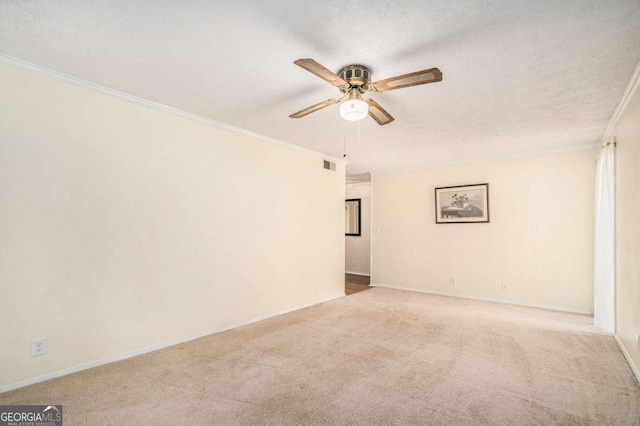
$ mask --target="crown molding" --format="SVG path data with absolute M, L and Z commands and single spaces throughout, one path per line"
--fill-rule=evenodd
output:
M 248 130 L 224 123 L 199 115 L 166 105 L 155 102 L 85 80 L 57 71 L 19 59 L 0 52 L 0 62 L 16 68 L 51 77 L 80 87 L 94 91 L 132 103 L 159 111 L 175 115 L 210 126 L 219 128 L 242 134 L 271 143 L 282 146 L 340 164 L 348 164 L 346 160 L 328 155 L 290 143 L 286 142 Z
M 571 146 L 567 146 L 543 150 L 525 152 L 523 153 L 509 155 L 488 157 L 483 158 L 444 163 L 437 163 L 429 165 L 406 168 L 392 169 L 375 172 L 369 172 L 373 175 L 377 175 L 389 173 L 404 172 L 422 170 L 439 167 L 459 165 L 466 164 L 487 162 L 491 161 L 502 160 L 540 156 L 550 154 L 577 151 L 601 147 L 601 143 L 596 143 L 594 144 L 586 144 Z
M 360 187 L 369 186 L 371 185 L 371 181 L 367 181 L 368 182 L 366 182 L 346 183 L 346 187 L 349 188 L 353 188 Z
M 619 119 L 638 90 L 640 86 L 640 61 L 636 67 L 631 79 L 619 103 L 610 119 L 605 132 L 602 138 L 602 142 L 605 143 L 611 140 L 611 138 L 615 136 L 613 133 L 615 127 Z

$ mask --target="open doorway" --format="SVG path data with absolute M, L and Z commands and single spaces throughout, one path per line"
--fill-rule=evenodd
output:
M 347 177 L 345 196 L 345 294 L 349 295 L 369 289 L 371 270 L 371 180 L 369 173 Z M 354 219 L 357 219 L 357 226 L 354 226 Z
M 347 296 L 356 293 L 370 289 L 370 277 L 368 276 L 357 275 L 345 273 L 345 293 Z

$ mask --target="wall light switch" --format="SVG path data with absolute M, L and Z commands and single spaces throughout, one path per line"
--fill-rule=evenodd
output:
M 374 233 L 379 233 L 380 231 L 380 227 L 374 227 L 373 230 Z

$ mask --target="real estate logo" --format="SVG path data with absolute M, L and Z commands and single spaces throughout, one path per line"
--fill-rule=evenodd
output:
M 63 421 L 62 412 L 62 405 L 0 405 L 0 426 L 61 426 Z

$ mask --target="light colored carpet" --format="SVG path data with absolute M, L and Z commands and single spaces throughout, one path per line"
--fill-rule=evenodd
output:
M 612 337 L 592 332 L 592 317 L 380 288 L 376 288 L 354 295 L 177 346 L 0 395 L 0 404 L 64 404 L 65 425 L 85 424 L 242 425 L 324 424 L 339 425 L 389 424 L 488 425 L 640 425 L 640 388 Z

